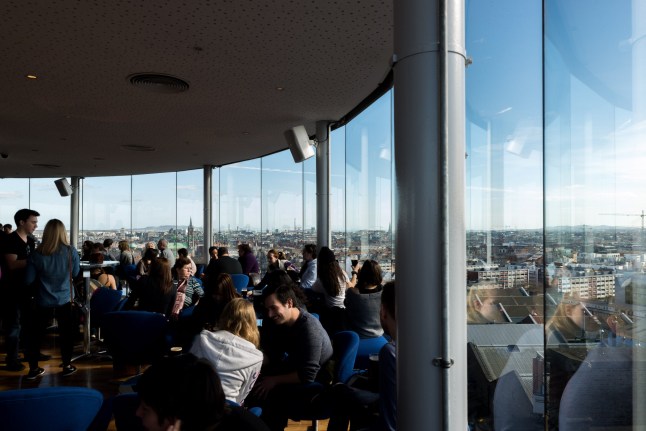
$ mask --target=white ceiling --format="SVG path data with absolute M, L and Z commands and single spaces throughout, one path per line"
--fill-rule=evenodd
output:
M 288 147 L 282 133 L 291 127 L 304 123 L 310 135 L 314 134 L 316 120 L 338 120 L 372 92 L 388 75 L 393 48 L 392 0 L 321 1 L 283 0 L 264 1 L 242 0 L 218 1 L 68 0 L 3 0 L 0 6 L 0 152 L 9 156 L 0 160 L 0 177 L 106 176 L 195 169 L 205 165 L 221 165 L 265 155 Z M 177 94 L 159 94 L 132 86 L 127 79 L 132 73 L 160 72 L 187 80 L 190 90 Z M 134 152 L 123 148 L 129 145 L 151 146 L 154 152 Z M 38 75 L 36 80 L 26 79 L 27 74 Z

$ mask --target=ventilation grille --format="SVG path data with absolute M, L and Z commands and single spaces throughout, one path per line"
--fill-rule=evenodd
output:
M 149 73 L 144 73 L 142 74 L 135 74 L 128 77 L 131 84 L 136 87 L 144 89 L 151 92 L 167 94 L 186 92 L 189 88 L 189 84 L 185 81 L 179 78 L 169 75 Z

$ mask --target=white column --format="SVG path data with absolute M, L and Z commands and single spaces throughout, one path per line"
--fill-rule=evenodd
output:
M 467 430 L 466 325 L 466 250 L 464 200 L 465 129 L 464 68 L 464 5 L 462 1 L 448 2 L 446 39 L 441 36 L 441 0 L 399 0 L 394 2 L 395 20 L 395 52 L 397 62 L 394 69 L 395 167 L 398 192 L 397 256 L 398 382 L 398 430 Z M 447 369 L 433 365 L 436 359 L 455 362 L 453 366 Z M 447 54 L 443 63 L 440 40 L 445 40 Z M 441 94 L 446 94 L 446 104 L 441 103 Z

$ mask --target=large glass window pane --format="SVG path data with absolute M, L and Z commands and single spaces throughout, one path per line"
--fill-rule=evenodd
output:
M 61 197 L 54 182 L 57 178 L 32 178 L 30 181 L 30 197 L 29 208 L 39 212 L 40 213 L 39 222 L 39 226 L 34 235 L 40 240 L 42 232 L 48 220 L 55 218 L 61 220 L 64 224 L 68 233 L 69 239 L 70 219 L 70 206 L 71 196 Z
M 301 251 L 303 244 L 303 171 L 302 164 L 295 164 L 290 151 L 283 151 L 262 158 L 262 244 L 258 254 L 262 256 L 270 249 L 276 249 L 285 253 L 286 259 L 298 264 L 302 259 Z
M 2 178 L 0 181 L 0 222 L 2 225 L 11 224 L 13 229 L 16 229 L 14 218 L 14 214 L 20 209 L 29 207 L 29 189 L 30 183 L 29 179 L 12 179 Z
M 316 217 L 317 209 L 316 184 L 316 158 L 312 157 L 302 163 L 303 171 L 303 224 L 304 228 L 303 243 L 306 244 L 317 244 L 317 231 L 316 233 L 317 223 Z
M 646 205 L 642 188 L 646 178 L 646 154 L 642 148 L 646 137 L 646 3 L 638 1 L 588 2 L 580 0 L 565 1 L 545 1 L 545 227 L 547 290 L 546 361 L 549 365 L 548 404 L 549 424 L 564 429 L 593 425 L 602 429 L 645 429 L 646 421 L 644 410 L 645 357 L 643 347 L 646 307 L 644 212 Z
M 156 247 L 159 239 L 166 239 L 169 243 L 169 248 L 176 254 L 177 228 L 177 199 L 176 172 L 145 175 L 137 175 L 132 177 L 132 223 L 135 236 L 133 240 L 138 251 L 144 247 L 146 242 L 154 242 Z
M 220 206 L 219 210 L 220 218 L 220 223 L 218 240 L 220 244 L 228 247 L 231 256 L 237 257 L 237 243 L 249 243 L 259 260 L 263 256 L 257 251 L 260 244 L 261 214 L 261 159 L 256 159 L 220 167 Z
M 466 203 L 468 303 L 468 357 L 469 361 L 468 418 L 473 429 L 498 429 L 543 430 L 543 299 L 543 291 L 541 271 L 543 250 L 542 183 L 542 22 L 540 1 L 480 0 L 467 3 L 466 37 L 468 54 L 473 60 L 466 73 L 466 100 L 467 106 Z
M 345 175 L 346 168 L 345 163 L 346 150 L 345 127 L 342 127 L 331 132 L 330 137 L 330 150 L 331 164 L 330 169 L 331 173 L 330 186 L 330 219 L 332 242 L 332 248 L 337 252 L 337 256 L 347 256 L 346 231 L 345 192 L 346 188 Z
M 121 176 L 119 177 L 90 177 L 82 180 L 81 209 L 79 232 L 79 248 L 83 241 L 102 242 L 106 238 L 110 238 L 117 242 L 123 239 L 130 241 L 132 237 L 131 226 L 131 176 Z
M 203 242 L 204 182 L 204 171 L 201 169 L 177 173 L 177 234 L 178 248 L 187 248 L 189 255 L 193 257 L 196 262 L 204 263 L 209 261 L 206 255 L 208 252 L 209 243 L 204 249 Z
M 390 273 L 392 266 L 392 190 L 393 186 L 392 171 L 392 126 L 391 122 L 392 92 L 388 92 L 369 107 L 345 127 L 346 131 L 346 207 L 347 255 L 348 259 L 374 259 L 381 265 L 384 272 Z

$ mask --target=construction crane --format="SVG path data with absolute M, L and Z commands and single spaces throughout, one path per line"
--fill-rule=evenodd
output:
M 644 228 L 644 221 L 645 213 L 643 209 L 640 214 L 635 214 L 615 213 L 602 213 L 598 215 L 618 216 L 629 216 L 631 217 L 636 216 L 641 217 L 641 229 L 643 234 Z

